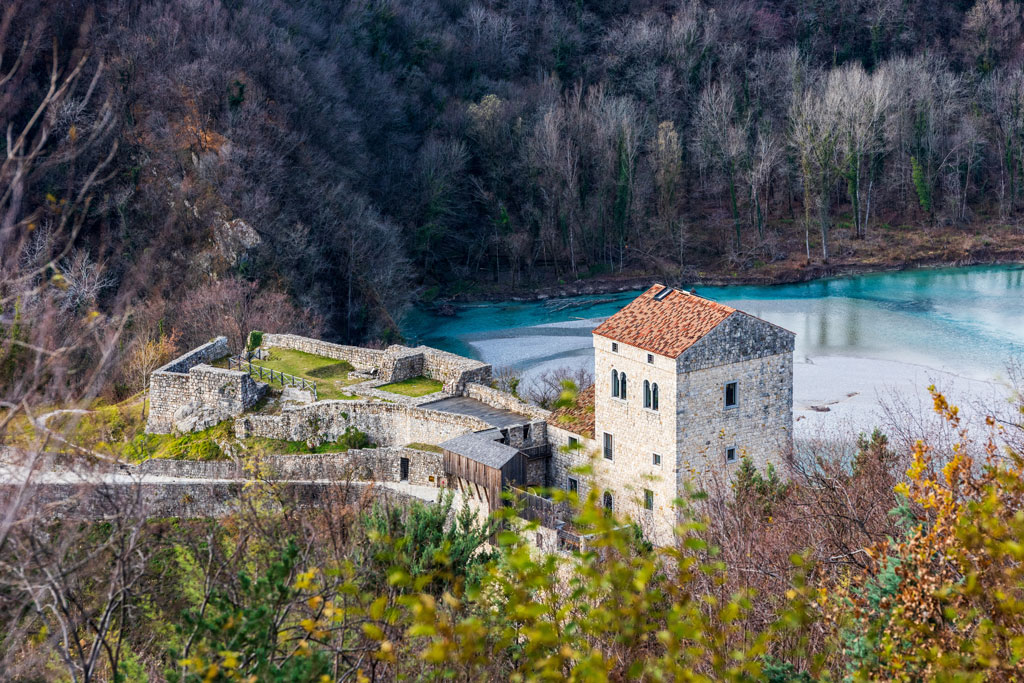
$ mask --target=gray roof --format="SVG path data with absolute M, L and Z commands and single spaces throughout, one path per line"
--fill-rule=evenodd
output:
M 438 445 L 443 449 L 496 469 L 500 469 L 519 453 L 516 448 L 500 443 L 501 433 L 495 429 L 468 434 L 451 439 Z
M 509 410 L 494 407 L 473 398 L 458 396 L 439 400 L 419 405 L 423 408 L 456 414 L 466 415 L 477 418 L 494 427 L 503 428 L 531 423 L 531 418 L 519 414 Z

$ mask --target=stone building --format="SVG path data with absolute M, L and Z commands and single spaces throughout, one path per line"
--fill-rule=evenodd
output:
M 552 450 L 551 485 L 585 493 L 597 486 L 604 505 L 637 521 L 653 542 L 669 543 L 676 518 L 674 500 L 685 494 L 688 485 L 705 486 L 712 481 L 726 483 L 742 458 L 749 457 L 760 468 L 779 463 L 792 447 L 792 355 L 795 337 L 791 332 L 730 307 L 681 290 L 656 285 L 593 330 L 595 385 L 592 392 L 583 393 L 572 408 L 557 411 L 548 418 Z M 574 468 L 593 461 L 593 474 L 585 478 L 571 473 Z

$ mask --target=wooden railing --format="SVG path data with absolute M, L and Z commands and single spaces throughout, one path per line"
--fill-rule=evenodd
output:
M 314 401 L 318 400 L 317 383 L 297 376 L 252 363 L 248 358 L 241 356 L 232 356 L 228 362 L 229 369 L 246 370 L 252 377 L 269 382 L 277 382 L 284 386 L 289 386 L 311 391 Z

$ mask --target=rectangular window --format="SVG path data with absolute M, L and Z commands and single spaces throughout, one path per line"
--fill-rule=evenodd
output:
M 647 361 L 650 365 L 654 363 L 654 358 L 653 354 L 648 353 L 647 356 Z
M 568 481 L 568 486 L 567 488 L 570 493 L 578 493 L 579 486 L 578 485 L 578 480 L 569 476 Z
M 604 433 L 603 438 L 603 457 L 608 460 L 613 460 L 613 435 L 608 433 Z
M 734 381 L 725 384 L 724 393 L 724 400 L 725 408 L 730 408 L 738 406 L 738 383 Z
M 614 342 L 613 342 L 611 346 L 612 348 L 612 352 L 618 352 L 618 344 Z
M 654 506 L 654 495 L 653 491 L 645 489 L 644 492 L 644 506 L 646 510 L 653 510 Z
M 579 446 L 579 442 L 578 438 L 570 436 L 568 439 L 568 448 L 571 450 L 578 450 Z
M 726 448 L 725 454 L 726 462 L 731 464 L 737 460 L 737 451 L 735 446 L 731 446 Z
M 652 457 L 652 464 L 655 466 L 661 466 L 662 458 L 661 460 L 661 455 L 653 452 Z

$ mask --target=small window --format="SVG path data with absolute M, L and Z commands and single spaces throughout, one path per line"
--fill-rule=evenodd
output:
M 602 498 L 603 506 L 607 512 L 612 512 L 613 508 L 613 498 L 611 492 L 605 491 Z
M 568 439 L 568 446 L 569 450 L 579 450 L 579 439 L 575 437 L 570 436 Z
M 654 358 L 653 354 L 648 353 L 647 356 L 647 360 L 648 364 L 653 364 L 654 362 Z
M 652 453 L 652 464 L 655 466 L 661 466 L 662 462 L 661 454 L 656 453 Z
M 738 406 L 738 383 L 734 381 L 725 384 L 724 395 L 724 400 L 725 408 L 730 408 Z
M 579 488 L 578 480 L 572 477 L 568 477 L 568 483 L 567 490 L 571 493 L 578 493 Z
M 613 435 L 608 433 L 604 433 L 603 440 L 603 454 L 605 459 L 609 460 L 613 460 Z
M 736 462 L 737 458 L 736 446 L 728 446 L 725 451 L 725 458 L 727 463 L 731 463 Z
M 618 344 L 614 342 L 611 344 L 612 352 L 618 352 Z
M 624 372 L 619 374 L 619 383 L 620 387 L 619 394 L 619 398 L 626 400 L 627 396 L 627 382 L 626 375 Z
M 651 385 L 649 381 L 645 379 L 643 389 L 644 394 L 643 401 L 644 408 L 651 408 Z
M 659 408 L 659 393 L 658 384 L 654 383 L 652 386 L 652 402 L 651 409 L 657 411 Z
M 613 369 L 611 375 L 611 393 L 612 397 L 619 397 L 619 375 L 618 371 Z
M 654 506 L 654 495 L 653 491 L 645 489 L 644 492 L 644 508 L 647 510 L 653 510 Z

